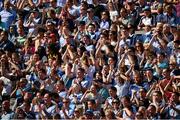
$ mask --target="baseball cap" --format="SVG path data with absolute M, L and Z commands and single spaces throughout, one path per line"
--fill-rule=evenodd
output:
M 150 11 L 152 9 L 148 6 L 145 6 L 143 9 L 143 11 Z
M 89 110 L 85 110 L 87 111 L 83 114 L 85 115 L 94 116 L 93 111 L 88 109 Z

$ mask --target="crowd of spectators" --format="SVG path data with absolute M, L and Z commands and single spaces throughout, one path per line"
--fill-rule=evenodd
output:
M 0 0 L 0 119 L 6 120 L 11 119 L 137 119 L 180 119 L 180 16 L 180 4 L 179 0 Z

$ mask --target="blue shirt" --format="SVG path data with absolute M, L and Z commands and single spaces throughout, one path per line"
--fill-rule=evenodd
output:
M 2 22 L 7 23 L 5 25 L 5 29 L 8 30 L 9 30 L 9 26 L 12 24 L 15 19 L 16 15 L 15 14 L 12 10 L 3 10 L 0 12 L 1 20 Z
M 141 87 L 142 88 L 146 88 L 144 89 L 149 90 L 149 84 L 146 82 L 142 83 L 140 85 L 134 84 L 131 85 L 129 90 L 131 90 L 129 92 L 131 96 L 132 94 L 132 90 L 139 91 Z
M 171 25 L 175 25 L 180 24 L 178 22 L 178 18 L 174 15 L 169 16 L 166 12 L 164 15 L 164 19 L 167 23 Z
M 118 83 L 114 86 L 117 88 L 117 94 L 119 98 L 120 96 L 120 98 L 124 96 L 128 95 L 129 90 L 128 92 L 130 84 L 130 82 L 129 81 L 125 81 L 125 83 L 123 84 Z

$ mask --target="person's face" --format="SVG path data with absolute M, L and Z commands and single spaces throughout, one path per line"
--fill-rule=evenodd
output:
M 62 89 L 63 87 L 64 86 L 60 83 L 56 85 L 56 90 L 58 91 Z
M 147 17 L 152 13 L 149 11 L 144 11 L 144 15 Z
M 107 13 L 105 12 L 104 11 L 101 15 L 101 19 L 104 20 L 106 20 L 108 17 Z
M 20 119 L 24 119 L 25 117 L 24 111 L 20 108 L 17 108 L 16 112 L 17 114 L 17 118 Z
M 85 114 L 85 119 L 92 119 L 93 116 L 87 114 L 86 116 Z
M 22 80 L 24 81 L 20 81 L 20 87 L 22 87 L 22 88 L 26 86 L 26 81 Z
M 152 97 L 154 98 L 152 99 L 158 102 L 161 101 L 161 96 L 157 93 L 153 93 Z
M 92 93 L 95 93 L 96 91 L 96 87 L 95 86 L 91 86 L 90 90 L 91 90 Z
M 170 70 L 175 69 L 176 65 L 175 63 L 170 63 L 169 66 Z
M 112 10 L 113 9 L 113 5 L 111 1 L 108 5 L 109 10 Z
M 98 73 L 96 73 L 96 79 L 98 80 L 102 79 L 102 76 Z
M 140 97 L 144 98 L 146 96 L 146 92 L 142 89 L 140 89 L 139 92 Z
M 138 0 L 138 1 L 142 6 L 145 2 L 145 0 Z
M 50 103 L 51 102 L 51 98 L 50 98 L 49 94 L 45 94 L 44 96 L 44 100 L 45 104 Z
M 30 106 L 26 103 L 24 103 L 23 106 L 24 111 L 28 111 L 27 112 L 30 110 Z
M 39 59 L 39 55 L 38 54 L 34 54 L 33 58 L 34 62 L 37 62 Z
M 18 34 L 21 35 L 23 34 L 23 29 L 19 28 L 18 30 Z
M 90 25 L 88 28 L 89 33 L 90 32 L 94 32 L 95 29 L 94 26 Z
M 120 31 L 122 32 L 121 33 L 122 37 L 127 37 L 129 33 L 128 30 L 124 29 Z
M 158 33 L 162 33 L 163 29 L 163 27 L 161 26 L 157 26 L 155 31 Z
M 119 102 L 112 102 L 113 108 L 119 108 L 119 104 L 120 106 Z
M 154 107 L 150 106 L 149 106 L 147 110 L 147 112 L 150 116 L 154 116 L 156 112 L 156 109 Z
M 130 104 L 130 103 L 127 99 L 123 98 L 122 101 L 122 103 L 124 107 L 128 107 Z
M 33 18 L 35 18 L 39 15 L 38 14 L 37 12 L 33 12 L 31 13 Z
M 80 111 L 79 110 L 75 110 L 74 114 L 75 118 L 79 118 L 80 116 Z
M 66 70 L 67 72 L 71 72 L 71 68 L 72 69 L 70 65 L 66 64 Z
M 42 99 L 42 97 L 40 93 L 38 92 L 36 95 L 36 96 L 38 99 Z
M 50 0 L 50 6 L 55 7 L 56 5 L 56 4 L 55 0 Z
M 170 7 L 167 8 L 167 13 L 172 13 L 172 8 Z
M 80 31 L 84 31 L 85 30 L 85 26 L 84 25 L 80 25 L 79 27 L 78 25 L 78 30 Z
M 71 42 L 71 40 L 69 36 L 68 36 L 65 38 L 66 44 L 70 44 Z
M 46 25 L 47 29 L 47 30 L 52 31 L 53 29 L 53 24 L 48 24 Z
M 107 112 L 105 113 L 106 119 L 113 119 L 112 113 L 111 112 Z
M 116 96 L 116 92 L 111 89 L 109 89 L 109 94 L 111 97 L 115 97 Z
M 93 15 L 93 11 L 87 11 L 87 16 L 92 17 Z
M 140 75 L 136 74 L 135 76 L 134 74 L 134 80 L 136 84 L 139 84 L 141 82 Z
M 9 110 L 10 106 L 10 105 L 9 101 L 4 101 L 2 104 L 2 109 L 6 111 Z
M 77 73 L 77 78 L 83 78 L 84 77 L 84 73 L 82 71 L 78 70 Z
M 121 17 L 125 17 L 126 15 L 126 13 L 124 9 L 121 9 L 120 11 L 120 15 Z
M 135 46 L 137 51 L 138 49 L 138 51 L 141 50 L 141 45 L 140 44 L 136 44 Z
M 116 75 L 115 78 L 116 83 L 119 83 L 121 84 L 125 81 L 119 76 L 121 75 Z
M 143 117 L 142 113 L 137 112 L 135 115 L 135 120 L 139 120 L 143 119 Z
M 12 61 L 17 62 L 19 61 L 18 57 L 16 55 L 12 55 Z
M 144 107 L 139 107 L 138 112 L 143 113 L 141 114 L 145 115 L 146 108 Z
M 1 32 L 0 42 L 2 40 L 7 40 L 7 34 L 6 36 L 5 32 Z
M 86 13 L 86 9 L 83 7 L 80 8 L 80 13 L 81 15 L 85 15 Z
M 88 44 L 90 40 L 85 36 L 83 38 L 83 42 L 86 44 Z
M 145 73 L 146 76 L 148 77 L 152 77 L 153 75 L 151 70 L 147 70 Z
M 32 94 L 27 92 L 26 92 L 23 98 L 24 98 L 24 101 L 27 101 L 31 99 L 32 98 Z
M 7 10 L 8 8 L 9 10 L 10 4 L 9 2 L 5 2 L 4 4 L 4 8 Z
M 157 60 L 160 62 L 162 62 L 164 58 L 162 55 L 158 54 L 157 56 Z
M 67 99 L 63 100 L 63 103 L 64 107 L 69 107 L 69 100 L 65 100 Z
M 113 58 L 109 58 L 108 61 L 109 64 L 112 65 L 114 64 L 114 62 Z
M 170 26 L 165 25 L 164 27 L 163 25 L 163 31 L 166 32 L 170 32 Z
M 89 109 L 93 110 L 95 105 L 91 102 L 88 102 L 88 109 Z
M 41 62 L 37 62 L 35 65 L 35 69 L 38 70 L 39 70 L 43 67 L 42 66 Z
M 109 70 L 109 66 L 104 66 L 103 69 L 106 75 L 107 73 L 108 75 Z
M 168 77 L 169 79 L 169 75 L 170 75 L 168 71 L 165 69 L 163 69 L 162 72 L 163 77 L 167 78 Z
M 178 102 L 179 100 L 179 96 L 177 96 L 177 95 L 173 93 L 171 96 L 170 100 L 173 102 Z
M 10 27 L 10 33 L 14 33 L 14 28 L 12 27 Z M 1 22 L 1 18 L 0 20 Z
M 129 10 L 133 10 L 134 6 L 134 3 L 132 2 L 128 3 L 127 4 L 127 9 Z
M 67 1 L 66 5 L 67 3 L 67 7 L 71 7 L 72 5 L 73 4 L 69 1 Z

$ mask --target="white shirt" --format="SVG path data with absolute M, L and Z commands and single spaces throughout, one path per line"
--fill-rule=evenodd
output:
M 142 19 L 142 23 L 146 26 L 146 25 L 150 25 L 151 27 L 152 23 L 152 18 L 151 18 L 146 17 Z
M 118 12 L 116 11 L 109 11 L 110 15 L 110 19 L 113 21 L 114 21 L 116 16 L 118 16 Z
M 109 29 L 110 26 L 108 21 L 101 21 L 100 26 L 101 29 Z

